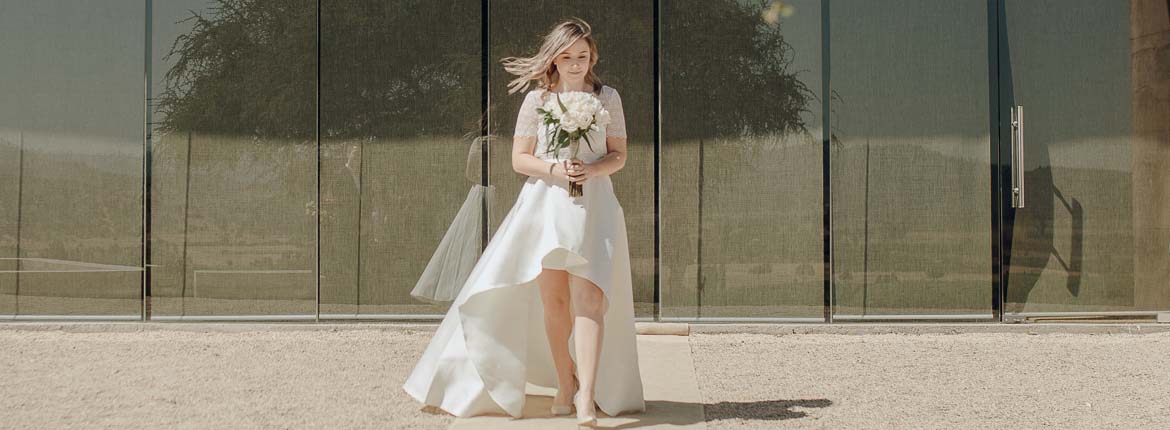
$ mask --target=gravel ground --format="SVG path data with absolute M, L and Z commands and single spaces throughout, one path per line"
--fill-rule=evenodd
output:
M 710 429 L 851 428 L 1170 428 L 1170 333 L 1127 335 L 979 333 L 975 334 L 784 335 L 725 333 L 691 335 L 691 347 Z M 426 329 L 204 332 L 199 331 L 83 332 L 0 330 L 0 429 L 52 428 L 183 429 L 230 428 L 446 429 L 454 419 L 449 415 L 424 412 L 399 388 L 434 331 Z
M 0 330 L 0 428 L 7 429 L 227 429 L 447 429 L 454 417 L 420 412 L 417 404 L 400 387 L 434 331 L 393 331 L 389 330 L 244 332 L 238 333 L 166 331 L 118 333 L 79 333 Z
M 952 335 L 827 335 L 695 334 L 690 339 L 709 429 L 864 428 L 1073 428 L 1170 429 L 1170 333 L 1130 335 L 980 333 Z

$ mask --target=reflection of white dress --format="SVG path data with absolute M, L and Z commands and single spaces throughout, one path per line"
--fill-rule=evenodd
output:
M 458 417 L 503 413 L 520 418 L 525 398 L 526 384 L 555 388 L 558 382 L 543 322 L 543 308 L 536 279 L 542 267 L 564 270 L 592 281 L 603 290 L 607 302 L 604 323 L 603 343 L 594 394 L 600 411 L 611 416 L 645 409 L 636 349 L 631 275 L 624 212 L 615 195 L 609 176 L 600 176 L 583 182 L 583 197 L 568 196 L 568 181 L 529 176 L 510 212 L 504 218 L 404 385 L 405 392 L 424 404 L 436 406 Z M 599 98 L 612 117 L 611 125 L 591 132 L 592 148 L 582 142 L 578 158 L 587 163 L 594 162 L 607 152 L 604 136 L 625 137 L 624 116 L 619 95 L 612 87 L 604 86 Z M 553 156 L 544 154 L 548 142 L 535 108 L 540 105 L 542 90 L 528 91 L 518 116 L 515 136 L 537 136 L 536 157 L 553 161 Z M 567 346 L 575 359 L 572 335 Z
M 482 232 L 484 201 L 490 212 L 494 198 L 494 186 L 485 186 L 478 184 L 473 184 L 466 198 L 410 294 L 415 298 L 421 301 L 434 304 L 448 303 L 454 300 L 473 269 L 479 255 Z

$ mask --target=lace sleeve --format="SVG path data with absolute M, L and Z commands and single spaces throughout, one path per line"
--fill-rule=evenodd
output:
M 609 87 L 610 92 L 609 101 L 606 107 L 610 114 L 611 118 L 611 122 L 606 128 L 606 137 L 627 138 L 624 113 L 620 96 L 616 89 Z
M 536 136 L 540 123 L 540 119 L 536 109 L 540 106 L 539 95 L 539 91 L 535 90 L 528 92 L 521 106 L 518 114 L 515 128 L 514 137 Z

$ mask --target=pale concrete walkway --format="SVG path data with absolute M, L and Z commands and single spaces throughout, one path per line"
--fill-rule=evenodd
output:
M 647 410 L 639 414 L 625 414 L 614 417 L 609 417 L 598 411 L 599 427 L 608 429 L 633 428 L 652 430 L 663 429 L 699 430 L 706 429 L 702 400 L 699 390 L 688 338 L 684 336 L 658 335 L 638 335 L 639 366 L 642 374 Z M 530 386 L 522 418 L 516 419 L 506 416 L 483 416 L 465 419 L 456 419 L 450 430 L 541 430 L 576 429 L 575 414 L 553 417 L 548 410 L 556 391 Z

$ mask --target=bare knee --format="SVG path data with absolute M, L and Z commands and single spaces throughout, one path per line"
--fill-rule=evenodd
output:
M 572 305 L 575 313 L 582 316 L 599 317 L 605 313 L 605 305 L 606 306 L 604 293 L 593 283 L 586 279 L 574 276 L 571 280 L 572 300 Z
M 546 317 L 561 318 L 569 317 L 568 316 L 570 305 L 569 301 L 567 297 L 555 297 L 551 298 L 543 298 L 542 300 Z
M 543 269 L 538 282 L 540 290 L 541 299 L 546 312 L 546 316 L 557 317 L 562 315 L 567 317 L 570 301 L 570 294 L 568 286 L 568 275 L 566 271 L 550 269 Z

